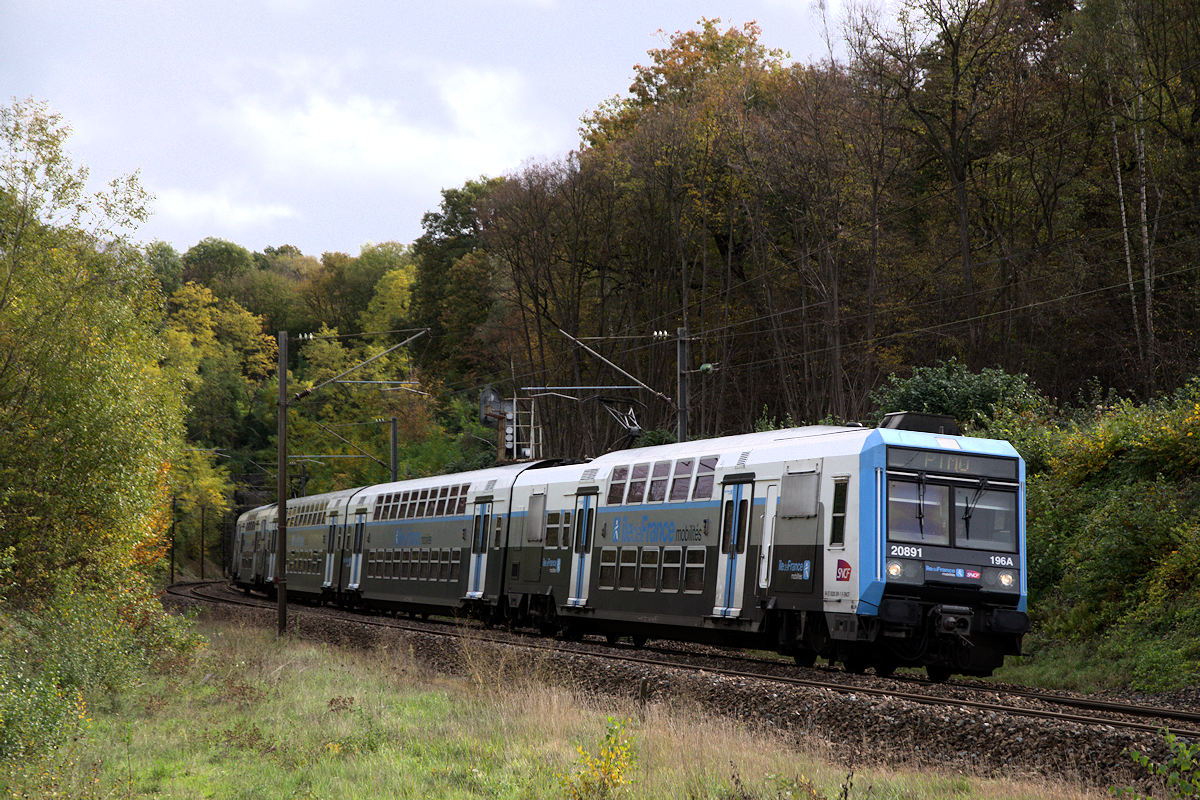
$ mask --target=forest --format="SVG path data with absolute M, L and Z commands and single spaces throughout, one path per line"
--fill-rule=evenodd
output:
M 954 413 L 972 433 L 1011 439 L 1028 461 L 1034 652 L 1058 652 L 1066 674 L 1106 653 L 1112 680 L 1152 687 L 1200 678 L 1200 492 L 1200 341 L 1200 15 L 1183 0 L 908 0 L 896 21 L 853 11 L 825 60 L 804 64 L 761 44 L 759 27 L 704 19 L 650 51 L 627 90 L 583 113 L 577 150 L 444 190 L 414 243 L 364 243 L 359 253 L 306 254 L 286 242 L 258 251 L 212 236 L 185 249 L 135 238 L 151 200 L 134 175 L 94 194 L 66 150 L 71 127 L 44 102 L 17 99 L 0 111 L 0 758 L 36 750 L 66 731 L 89 691 L 128 679 L 130 659 L 148 668 L 194 648 L 189 632 L 155 605 L 168 551 L 221 568 L 222 526 L 239 507 L 274 498 L 277 332 L 289 332 L 289 387 L 309 389 L 375 356 L 346 383 L 324 387 L 289 407 L 291 492 L 299 494 L 387 479 L 389 422 L 397 420 L 400 477 L 487 466 L 497 459 L 497 431 L 480 420 L 480 392 L 535 399 L 545 455 L 579 459 L 628 442 L 605 405 L 634 409 L 645 442 L 674 438 L 678 373 L 689 376 L 688 437 L 697 438 L 796 424 L 874 421 L 897 408 Z M 629 385 L 629 375 L 652 390 L 529 389 Z

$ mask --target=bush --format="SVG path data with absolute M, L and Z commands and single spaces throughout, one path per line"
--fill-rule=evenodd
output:
M 131 587 L 116 592 L 79 588 L 66 577 L 58 594 L 32 607 L 0 613 L 0 776 L 8 766 L 44 758 L 62 744 L 87 718 L 88 704 L 96 699 L 139 682 L 153 669 L 163 668 L 191 655 L 201 642 L 186 619 L 166 615 L 157 599 L 147 589 Z
M 908 411 L 950 415 L 962 426 L 986 427 L 988 422 L 998 411 L 1037 412 L 1047 409 L 1050 404 L 1030 382 L 1026 374 L 1009 374 L 998 368 L 987 368 L 975 374 L 963 364 L 952 358 L 930 367 L 916 367 L 906 379 L 891 373 L 883 386 L 870 394 L 880 411 L 880 417 L 887 412 Z
M 628 722 L 609 717 L 606 732 L 597 754 L 593 755 L 581 746 L 577 748 L 579 755 L 574 772 L 568 775 L 561 775 L 560 779 L 565 795 L 573 800 L 588 800 L 615 797 L 632 781 L 628 773 L 633 763 L 630 747 L 630 737 L 625 728 Z

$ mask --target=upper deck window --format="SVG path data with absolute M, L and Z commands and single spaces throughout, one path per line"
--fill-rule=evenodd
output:
M 612 505 L 621 503 L 624 497 L 626 482 L 629 471 L 629 467 L 624 465 L 614 467 L 612 472 L 607 500 L 607 504 Z
M 700 458 L 694 487 L 691 500 L 706 500 L 711 498 L 715 480 L 715 472 L 719 457 L 714 455 Z
M 661 502 L 665 499 L 667 491 L 667 487 L 671 469 L 671 461 L 661 461 L 655 463 L 653 469 L 647 498 L 647 502 Z
M 674 476 L 671 485 L 669 497 L 670 502 L 681 502 L 687 500 L 695 459 L 680 459 L 675 463 Z
M 634 465 L 625 501 L 627 505 L 641 504 L 644 499 L 646 485 L 650 467 L 649 463 Z

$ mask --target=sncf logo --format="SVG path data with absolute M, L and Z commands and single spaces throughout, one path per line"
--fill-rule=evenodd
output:
M 839 559 L 837 563 L 836 574 L 836 580 L 840 582 L 849 581 L 851 576 L 852 568 L 850 564 L 843 560 Z

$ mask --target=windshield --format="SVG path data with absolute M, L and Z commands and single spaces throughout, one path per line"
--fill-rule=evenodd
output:
M 932 545 L 950 545 L 949 486 L 907 481 L 889 480 L 887 516 L 888 522 L 888 537 L 890 541 L 921 543 Z
M 955 500 L 954 504 L 957 530 L 956 546 L 975 549 L 1016 551 L 1016 494 L 1012 492 L 961 488 L 955 488 Z

